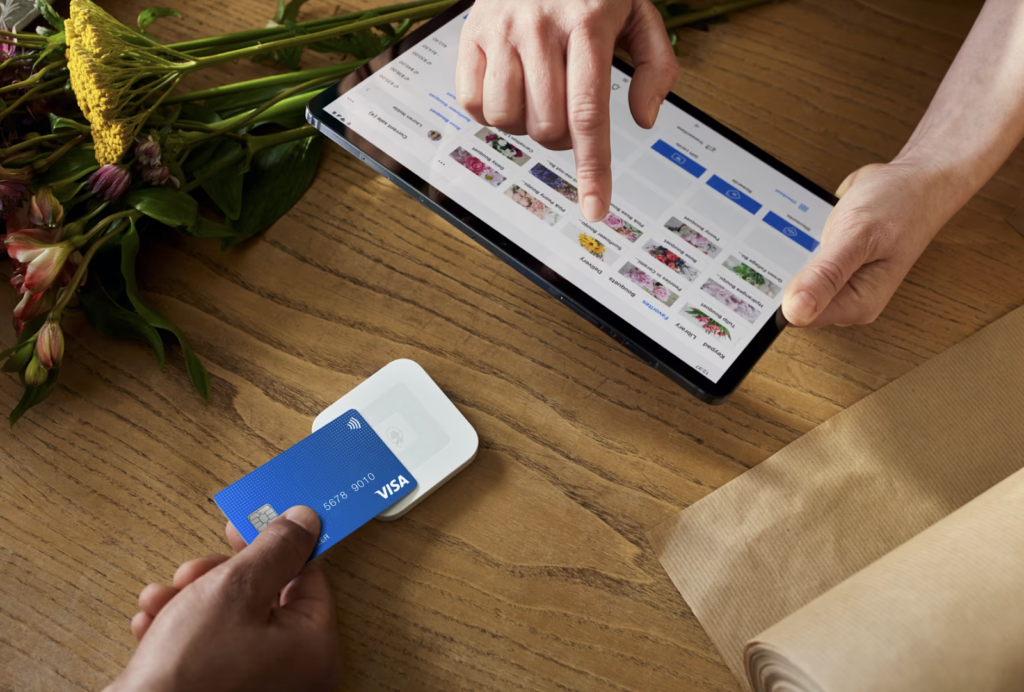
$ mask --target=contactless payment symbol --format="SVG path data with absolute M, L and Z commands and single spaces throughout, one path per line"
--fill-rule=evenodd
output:
M 360 424 L 359 420 L 353 417 L 348 420 L 347 427 L 351 430 L 356 430 L 361 428 L 361 424 Z
M 404 436 L 400 428 L 393 426 L 386 431 L 386 433 L 388 440 L 394 448 L 402 448 L 404 441 Z
M 739 192 L 735 190 L 729 190 L 725 193 L 728 198 L 735 200 L 739 200 L 741 196 Z
M 249 520 L 257 532 L 261 532 L 267 528 L 271 522 L 278 517 L 277 513 L 269 503 L 262 506 L 247 516 Z
M 791 237 L 795 237 L 798 235 L 799 231 L 795 228 L 791 226 L 787 226 L 781 230 L 786 235 Z

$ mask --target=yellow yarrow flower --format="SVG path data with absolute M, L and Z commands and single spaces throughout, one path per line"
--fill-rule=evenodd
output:
M 69 20 L 65 22 L 66 54 L 71 83 L 83 114 L 90 122 L 97 160 L 101 165 L 118 163 L 127 151 L 152 110 L 158 105 L 162 95 L 172 90 L 184 73 L 196 64 L 189 56 L 167 48 L 122 24 L 89 0 L 72 0 Z

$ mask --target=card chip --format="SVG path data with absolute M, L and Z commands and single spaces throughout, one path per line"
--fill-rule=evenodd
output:
M 277 513 L 270 504 L 265 504 L 247 516 L 256 531 L 261 532 L 269 526 L 270 522 L 278 517 Z

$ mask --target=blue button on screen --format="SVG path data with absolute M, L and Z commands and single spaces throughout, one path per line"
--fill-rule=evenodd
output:
M 787 220 L 773 212 L 769 212 L 764 219 L 766 223 L 802 247 L 812 252 L 820 245 L 819 241 L 803 231 L 797 228 Z
M 699 178 L 706 170 L 706 168 L 697 163 L 687 156 L 662 140 L 658 140 L 652 147 L 652 149 L 665 157 L 681 168 L 695 177 Z
M 708 181 L 709 186 L 720 193 L 725 197 L 750 213 L 755 214 L 762 208 L 761 204 L 717 175 L 713 175 Z

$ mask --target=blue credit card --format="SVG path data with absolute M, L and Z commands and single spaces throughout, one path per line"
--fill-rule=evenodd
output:
M 251 543 L 272 520 L 292 506 L 305 505 L 315 510 L 321 519 L 321 536 L 311 557 L 316 557 L 415 489 L 417 482 L 406 468 L 355 409 L 345 413 L 215 495 L 215 501 L 246 542 Z

